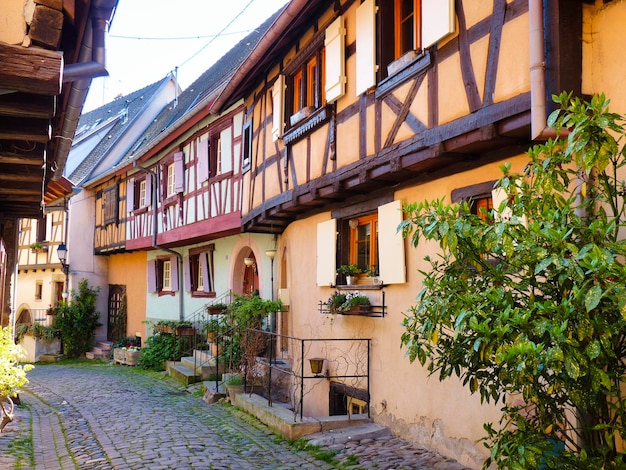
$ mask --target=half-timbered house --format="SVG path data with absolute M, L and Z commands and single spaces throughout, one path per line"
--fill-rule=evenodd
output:
M 205 305 L 227 294 L 231 288 L 240 292 L 260 288 L 259 281 L 262 277 L 257 266 L 245 267 L 243 260 L 254 250 L 265 249 L 261 243 L 241 236 L 241 158 L 243 119 L 243 103 L 238 101 L 218 115 L 209 114 L 210 106 L 238 65 L 247 57 L 272 20 L 271 18 L 235 46 L 178 96 L 172 100 L 135 141 L 120 163 L 82 185 L 95 196 L 95 253 L 98 258 L 106 258 L 109 306 L 113 305 L 117 287 L 124 287 L 128 320 L 123 330 L 126 335 L 151 334 L 145 321 L 172 320 L 190 320 L 196 311 L 204 311 Z M 109 310 L 109 319 L 116 317 Z
M 366 413 L 398 434 L 477 468 L 483 462 L 485 449 L 477 442 L 482 435 L 482 423 L 499 419 L 496 407 L 485 406 L 453 379 L 440 383 L 417 364 L 411 364 L 400 347 L 401 321 L 421 288 L 419 270 L 429 268 L 422 260 L 428 249 L 412 250 L 397 232 L 403 202 L 444 197 L 448 201 L 471 199 L 477 207 L 491 204 L 491 190 L 502 162 L 509 161 L 516 170 L 525 164 L 524 152 L 535 141 L 549 137 L 545 116 L 551 111 L 551 94 L 566 90 L 581 94 L 583 55 L 583 13 L 603 8 L 595 2 L 524 0 L 422 0 L 404 1 L 360 0 L 292 0 L 212 105 L 217 114 L 245 95 L 244 121 L 242 221 L 245 233 L 278 235 L 276 291 L 290 308 L 279 323 L 279 333 L 294 338 L 319 340 L 306 354 L 324 358 L 324 373 L 303 378 L 302 408 L 305 416 Z M 326 301 L 335 291 L 354 294 L 356 290 L 370 298 L 372 306 L 358 315 L 330 314 Z M 370 345 L 362 356 L 351 359 L 323 340 L 343 338 Z M 300 348 L 285 340 L 282 353 L 294 364 L 305 361 Z M 353 263 L 361 269 L 355 285 L 350 285 L 337 268 Z
M 128 278 L 110 278 L 108 256 L 100 256 L 124 251 L 126 239 L 125 210 L 126 185 L 119 178 L 111 180 L 107 177 L 101 183 L 101 176 L 109 172 L 119 164 L 161 112 L 180 92 L 174 76 L 169 74 L 160 80 L 125 96 L 121 97 L 82 116 L 78 126 L 78 131 L 66 167 L 68 177 L 76 188 L 80 188 L 69 201 L 69 218 L 67 244 L 70 269 L 69 282 L 71 288 L 75 288 L 80 280 L 84 278 L 101 290 L 96 304 L 102 317 L 102 326 L 95 332 L 98 340 L 116 340 L 141 331 L 145 304 L 141 280 L 144 271 L 132 272 L 132 263 L 122 271 Z M 142 294 L 136 295 L 136 288 Z

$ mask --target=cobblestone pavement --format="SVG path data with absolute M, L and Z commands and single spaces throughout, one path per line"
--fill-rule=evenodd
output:
M 111 469 L 121 470 L 148 469 L 329 469 L 338 467 L 316 459 L 306 452 L 296 450 L 255 419 L 234 408 L 220 405 L 207 405 L 199 398 L 186 392 L 168 379 L 160 379 L 132 368 L 104 364 L 84 366 L 51 364 L 39 366 L 28 373 L 29 383 L 20 395 L 23 405 L 16 408 L 15 419 L 0 436 L 0 469 L 51 470 L 84 469 L 88 470 Z M 462 466 L 396 438 L 357 441 L 332 449 L 337 452 L 335 458 L 345 469 L 428 469 L 461 470 Z M 29 458 L 28 438 L 32 429 L 33 463 Z

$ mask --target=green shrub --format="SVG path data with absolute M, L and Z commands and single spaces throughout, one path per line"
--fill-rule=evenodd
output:
M 142 350 L 142 354 L 138 361 L 138 365 L 144 369 L 161 370 L 165 370 L 165 362 L 169 360 L 178 360 L 182 355 L 185 348 L 183 342 L 173 335 L 156 333 L 158 334 L 148 337 Z
M 53 321 L 53 326 L 60 331 L 61 337 L 63 343 L 64 353 L 68 358 L 78 358 L 93 347 L 95 338 L 95 331 L 98 326 L 99 312 L 96 311 L 96 301 L 100 288 L 93 288 L 89 286 L 87 279 L 82 279 L 79 284 L 78 292 L 72 290 L 72 300 L 60 304 L 58 308 L 58 312 Z

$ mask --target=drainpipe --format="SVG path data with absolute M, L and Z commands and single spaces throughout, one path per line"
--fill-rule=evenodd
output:
M 178 280 L 178 286 L 179 290 L 178 294 L 179 300 L 179 321 L 184 321 L 185 317 L 184 313 L 183 284 L 184 279 L 182 279 L 183 267 L 183 259 L 182 254 L 163 246 L 158 245 L 157 240 L 158 225 L 157 204 L 157 190 L 160 186 L 160 179 L 158 171 L 153 171 L 143 166 L 136 161 L 133 162 L 133 167 L 151 175 L 152 185 L 152 199 L 151 203 L 153 212 L 153 223 L 152 244 L 152 248 L 164 251 L 176 256 L 178 268 L 177 270 Z
M 65 67 L 63 73 L 63 83 L 109 75 L 105 65 L 105 31 L 111 12 L 104 9 L 95 9 L 91 18 L 91 34 L 87 31 L 87 39 L 84 44 L 87 48 L 91 47 L 91 61 L 82 61 L 74 64 L 70 64 Z
M 556 137 L 556 132 L 554 128 L 547 127 L 547 100 L 545 68 L 546 68 L 545 57 L 545 46 L 543 10 L 543 0 L 529 0 L 530 45 L 530 76 L 531 98 L 531 138 L 534 140 L 545 140 Z

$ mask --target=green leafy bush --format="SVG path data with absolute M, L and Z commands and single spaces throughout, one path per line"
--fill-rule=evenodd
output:
M 54 318 L 53 323 L 53 327 L 59 330 L 63 345 L 65 355 L 70 358 L 78 358 L 93 347 L 95 338 L 95 330 L 100 325 L 98 322 L 100 314 L 96 310 L 96 300 L 100 289 L 90 287 L 87 279 L 82 279 L 79 284 L 78 291 L 72 291 L 72 299 L 68 302 L 61 303 L 58 308 L 58 313 Z
M 142 354 L 138 361 L 138 365 L 144 369 L 161 370 L 165 370 L 165 361 L 171 361 L 180 359 L 184 352 L 184 343 L 178 339 L 175 335 L 157 333 L 148 337 L 142 349 Z
M 0 397 L 5 396 L 15 396 L 17 389 L 27 382 L 26 373 L 34 367 L 29 364 L 21 365 L 18 363 L 24 354 L 22 348 L 14 343 L 12 335 L 12 329 L 8 327 L 0 327 Z
M 509 165 L 502 166 L 503 176 L 496 185 L 507 195 L 499 206 L 481 216 L 473 215 L 469 203 L 449 205 L 442 200 L 426 201 L 405 206 L 407 220 L 400 225 L 415 247 L 425 239 L 439 243 L 438 256 L 425 258 L 431 268 L 423 273 L 423 288 L 404 323 L 403 342 L 411 360 L 417 360 L 442 380 L 456 376 L 485 402 L 503 402 L 500 425 L 485 423 L 485 444 L 491 454 L 484 466 L 494 463 L 501 468 L 604 469 L 623 468 L 626 464 L 617 437 L 626 438 L 626 396 L 623 392 L 626 370 L 626 246 L 624 235 L 626 220 L 623 143 L 626 134 L 623 117 L 609 112 L 605 96 L 596 96 L 588 103 L 564 94 L 557 99 L 562 109 L 552 114 L 548 123 L 558 131 L 567 127 L 564 137 L 530 149 L 523 174 L 512 174 Z

